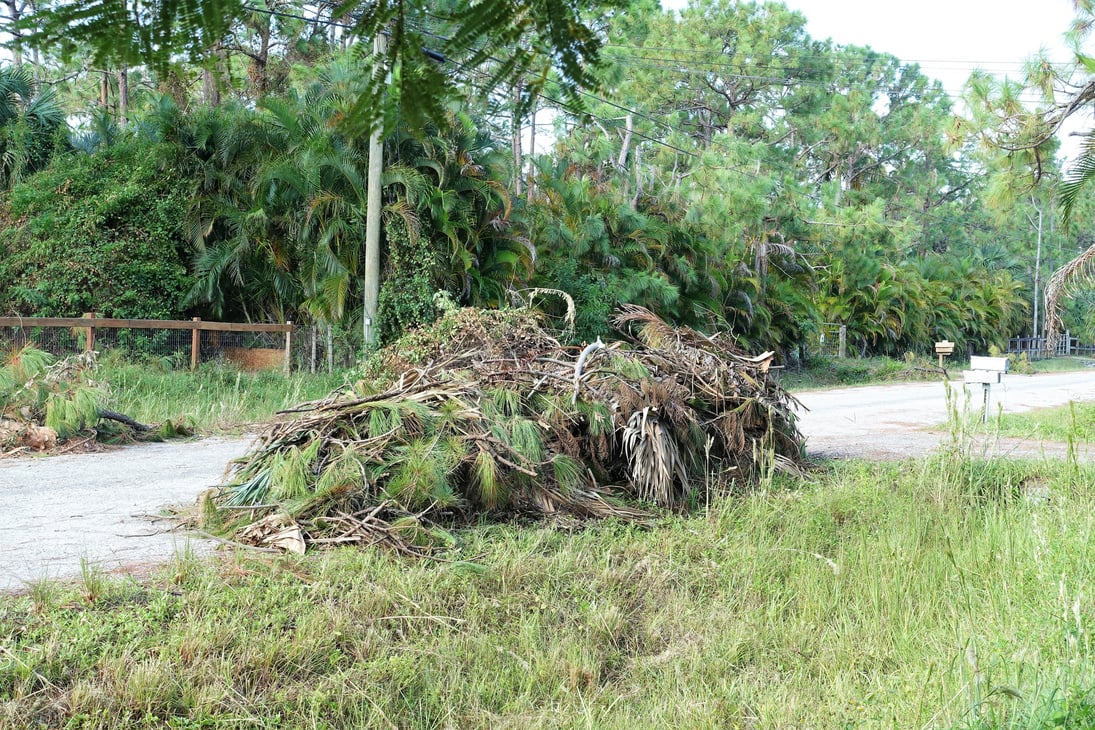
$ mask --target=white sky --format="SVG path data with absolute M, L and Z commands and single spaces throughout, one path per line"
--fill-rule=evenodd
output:
M 830 39 L 841 45 L 869 46 L 876 51 L 890 53 L 906 62 L 919 64 L 925 75 L 940 80 L 949 94 L 957 100 L 970 73 L 976 68 L 1019 80 L 1023 61 L 1045 47 L 1053 61 L 1064 61 L 1070 58 L 1062 38 L 1073 16 L 1072 0 L 783 0 L 784 5 L 803 14 L 807 20 L 807 31 L 814 39 Z M 664 8 L 683 8 L 688 0 L 661 0 Z M 1085 129 L 1092 119 L 1076 119 L 1076 128 Z M 1064 148 L 1066 157 L 1073 147 L 1065 137 Z
M 1043 48 L 1049 51 L 1053 60 L 1064 61 L 1070 57 L 1061 38 L 1072 18 L 1071 0 L 832 0 L 784 0 L 786 6 L 805 14 L 808 34 L 817 39 L 830 38 L 838 44 L 868 45 L 877 51 L 891 53 L 906 62 L 918 63 L 926 75 L 941 80 L 949 93 L 957 95 L 970 72 L 977 68 L 1018 78 L 1022 62 Z

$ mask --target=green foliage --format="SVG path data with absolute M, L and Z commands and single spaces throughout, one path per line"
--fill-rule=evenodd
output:
M 1013 193 L 1014 169 L 973 146 L 974 135 L 999 132 L 979 110 L 971 120 L 956 120 L 942 86 L 888 53 L 811 39 L 805 17 L 777 4 L 701 0 L 673 13 L 653 2 L 631 3 L 625 13 L 597 13 L 620 3 L 459 1 L 428 8 L 410 0 L 369 4 L 253 6 L 226 0 L 188 0 L 133 16 L 134 8 L 112 2 L 42 6 L 26 44 L 56 40 L 64 55 L 85 51 L 103 63 L 103 71 L 61 89 L 81 106 L 64 112 L 88 119 L 80 149 L 105 151 L 133 133 L 169 175 L 153 181 L 182 221 L 182 258 L 192 267 L 189 281 L 176 271 L 161 279 L 204 316 L 322 323 L 361 332 L 367 133 L 381 123 L 385 136 L 383 276 L 378 322 L 384 342 L 436 317 L 435 292 L 465 306 L 508 306 L 529 285 L 563 289 L 577 304 L 576 338 L 604 335 L 614 305 L 640 303 L 674 324 L 731 330 L 741 345 L 794 359 L 822 321 L 847 324 L 853 351 L 899 355 L 942 337 L 981 348 L 1023 331 L 1034 286 L 1085 239 L 1074 233 L 1035 269 L 1028 260 L 1031 203 Z M 79 312 L 91 307 L 55 264 L 24 257 L 33 267 L 0 264 L 0 301 L 19 311 Z M 533 107 L 553 106 L 560 131 L 550 154 L 511 154 Z M 1019 98 L 1012 84 L 990 89 L 978 77 L 970 94 L 999 110 Z M 348 37 L 371 38 L 384 26 L 390 49 L 378 62 L 363 43 L 341 51 Z M 120 71 L 139 76 L 121 124 Z M 131 274 L 122 294 L 155 283 L 149 270 Z M 204 82 L 201 107 L 190 83 L 200 64 Z M 37 236 L 54 225 L 44 218 L 36 223 Z M 65 180 L 51 178 L 40 190 L 57 189 Z M 127 197 L 131 209 L 153 210 Z
M 78 383 L 62 391 L 50 392 L 46 399 L 44 424 L 57 432 L 59 439 L 64 440 L 98 422 L 98 410 L 104 399 L 104 394 L 101 388 L 92 384 Z
M 48 354 L 29 345 L 8 353 L 0 370 L 0 418 L 26 425 L 43 425 L 53 430 L 62 442 L 79 433 L 95 427 L 99 420 L 99 409 L 106 404 L 107 386 L 92 379 L 95 369 L 95 361 L 86 355 L 75 355 L 57 362 Z
M 181 300 L 190 283 L 185 264 L 188 249 L 179 218 L 186 206 L 184 181 L 157 167 L 148 146 L 136 142 L 113 147 L 93 155 L 71 154 L 55 159 L 51 166 L 14 188 L 3 210 L 3 258 L 0 262 L 0 306 L 7 312 L 40 316 L 78 316 L 88 311 L 121 318 L 179 318 L 185 313 Z
M 410 330 L 432 323 L 439 314 L 434 302 L 434 294 L 438 289 L 438 268 L 437 255 L 429 240 L 420 236 L 408 237 L 402 219 L 388 219 L 385 225 L 386 239 L 388 246 L 388 268 L 380 295 L 378 307 L 378 318 L 380 322 L 380 341 L 387 344 Z
M 60 132 L 65 129 L 65 114 L 52 87 L 38 84 L 29 66 L 0 66 L 0 184 L 7 189 L 30 174 L 46 166 L 55 151 Z
M 491 86 L 525 82 L 525 107 L 545 88 L 551 74 L 572 108 L 583 108 L 582 90 L 596 86 L 601 39 L 588 19 L 599 17 L 588 3 L 571 0 L 492 0 L 448 3 L 428 8 L 415 0 L 387 0 L 377 3 L 338 3 L 327 19 L 348 24 L 356 38 L 371 39 L 383 33 L 387 38 L 385 55 L 362 77 L 362 83 L 348 98 L 350 111 L 340 124 L 358 134 L 395 119 L 395 111 L 415 130 L 444 117 L 446 100 L 455 94 L 460 81 L 438 60 L 437 55 L 468 68 L 483 68 Z M 66 60 L 88 51 L 98 67 L 147 64 L 163 77 L 176 70 L 181 55 L 198 64 L 224 43 L 240 24 L 270 23 L 255 8 L 238 0 L 186 0 L 135 7 L 120 0 L 105 0 L 99 3 L 63 2 L 40 8 L 33 14 L 29 42 L 37 46 L 58 48 Z M 598 0 L 593 8 L 601 10 L 624 6 L 623 0 Z M 423 26 L 443 30 L 443 34 L 425 31 Z

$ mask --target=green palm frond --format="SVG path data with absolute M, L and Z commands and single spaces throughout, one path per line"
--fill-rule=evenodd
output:
M 1090 182 L 1095 175 L 1095 129 L 1084 134 L 1079 157 L 1075 161 L 1058 188 L 1058 196 L 1061 206 L 1061 217 L 1067 229 L 1073 211 L 1081 192 Z
M 551 461 L 553 475 L 561 493 L 568 496 L 585 487 L 587 482 L 587 471 L 585 467 L 578 459 L 562 454 L 558 454 Z

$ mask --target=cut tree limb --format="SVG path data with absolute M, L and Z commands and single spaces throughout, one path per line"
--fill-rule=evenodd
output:
M 105 409 L 98 409 L 97 414 L 100 419 L 104 419 L 111 420 L 125 424 L 140 432 L 147 432 L 152 430 L 152 427 L 138 422 L 132 418 L 123 414 L 113 411 Z

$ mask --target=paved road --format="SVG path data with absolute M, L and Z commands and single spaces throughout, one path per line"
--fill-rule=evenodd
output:
M 150 520 L 168 506 L 193 503 L 202 490 L 220 483 L 227 462 L 245 453 L 249 440 L 213 438 L 198 441 L 143 444 L 94 453 L 0 460 L 0 591 L 23 587 L 28 581 L 79 576 L 83 559 L 108 571 L 137 571 L 162 561 L 189 544 L 186 536 L 169 531 L 169 522 Z M 209 550 L 209 541 L 193 539 L 188 548 L 200 552 Z
M 897 458 L 916 455 L 936 448 L 946 434 L 929 430 L 947 421 L 946 386 L 940 382 L 897 384 L 802 392 L 795 395 L 808 410 L 800 414 L 799 426 L 807 437 L 807 452 L 813 455 L 832 457 Z M 995 413 L 1001 408 L 1008 413 L 1095 399 L 1095 370 L 1077 372 L 1036 375 L 1005 374 L 1003 384 L 992 388 L 990 412 Z M 1003 439 L 985 446 L 990 453 L 1029 455 L 1059 451 L 1059 445 L 1020 439 Z M 960 406 L 981 409 L 981 385 L 971 386 L 968 403 L 962 383 L 952 384 L 955 400 Z

